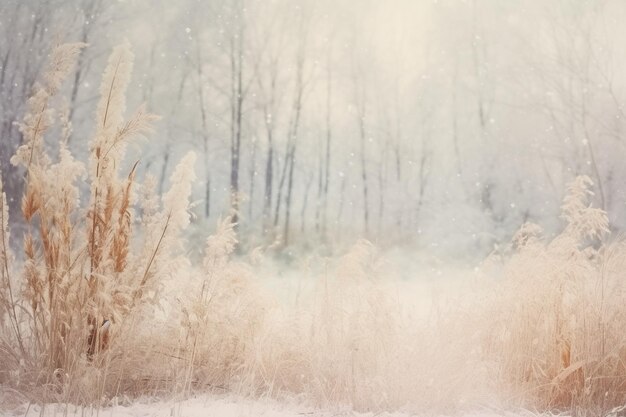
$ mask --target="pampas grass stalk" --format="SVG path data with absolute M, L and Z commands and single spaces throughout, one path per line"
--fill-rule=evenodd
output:
M 152 219 L 161 224 L 162 232 L 157 237 L 152 222 L 136 223 L 134 216 L 134 187 L 137 162 L 123 181 L 118 175 L 126 143 L 149 132 L 151 125 L 157 118 L 146 111 L 143 105 L 125 122 L 123 115 L 125 106 L 124 98 L 132 67 L 132 54 L 127 43 L 114 50 L 103 78 L 90 159 L 90 170 L 74 158 L 64 144 L 70 127 L 63 113 L 55 110 L 55 99 L 83 44 L 59 45 L 51 55 L 49 65 L 36 89 L 21 127 L 25 140 L 12 159 L 12 163 L 27 170 L 27 180 L 22 203 L 22 214 L 29 227 L 24 237 L 24 263 L 21 268 L 9 265 L 8 230 L 6 199 L 0 187 L 2 223 L 0 259 L 2 265 L 1 318 L 7 318 L 9 332 L 2 340 L 0 381 L 7 381 L 18 375 L 16 388 L 29 387 L 29 395 L 39 401 L 54 398 L 77 402 L 98 402 L 124 383 L 123 361 L 138 361 L 142 355 L 128 355 L 129 338 L 138 322 L 135 316 L 153 302 L 149 293 L 159 285 L 149 280 L 165 277 L 176 255 L 178 234 L 187 226 L 188 184 L 194 177 L 182 173 L 193 169 L 193 158 L 187 158 L 170 197 L 176 204 L 165 201 L 162 211 L 158 206 L 152 209 Z M 44 152 L 43 139 L 58 120 L 61 128 L 57 158 L 50 157 Z M 87 180 L 91 198 L 83 209 L 78 182 Z M 151 257 L 139 257 L 135 252 L 151 252 Z M 170 219 L 178 219 L 174 228 L 170 223 Z M 14 283 L 20 287 L 19 296 L 14 289 Z

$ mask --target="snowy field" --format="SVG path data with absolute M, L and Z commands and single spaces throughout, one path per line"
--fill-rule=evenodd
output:
M 387 417 L 432 416 L 441 414 L 415 413 L 407 410 L 392 412 L 354 412 L 349 405 L 311 406 L 295 397 L 282 400 L 240 397 L 232 394 L 199 394 L 183 400 L 146 397 L 132 400 L 126 397 L 112 399 L 108 405 L 100 408 L 51 403 L 43 405 L 28 403 L 20 393 L 9 390 L 0 391 L 0 416 L 83 417 L 89 416 L 134 417 L 146 416 L 189 417 L 242 417 L 246 416 L 291 417 L 303 416 L 308 417 Z M 441 309 L 458 304 L 462 297 L 466 302 L 480 294 L 476 290 L 477 282 L 484 278 L 479 268 L 468 265 L 446 262 L 434 256 L 402 249 L 377 254 L 379 261 L 376 267 L 385 270 L 384 279 L 377 284 L 378 288 L 391 297 L 404 315 L 426 323 Z M 320 282 L 328 278 L 324 272 L 324 259 L 313 257 L 288 266 L 266 257 L 254 267 L 259 290 L 277 300 L 279 305 L 286 311 L 295 312 L 307 307 L 321 286 Z M 486 408 L 480 411 L 445 414 L 471 417 L 521 416 L 521 413 Z
M 98 410 L 57 404 L 52 404 L 42 407 L 36 405 L 29 407 L 23 404 L 11 412 L 7 412 L 3 415 L 9 416 L 76 417 L 144 417 L 148 416 L 159 417 L 403 417 L 416 416 L 416 414 L 399 412 L 392 413 L 384 412 L 377 413 L 367 412 L 361 413 L 339 408 L 330 410 L 321 410 L 295 404 L 278 402 L 271 400 L 248 400 L 231 397 L 224 397 L 205 395 L 183 401 L 138 401 L 131 404 L 115 406 Z M 533 415 L 530 413 L 523 414 L 495 410 L 484 411 L 464 414 L 463 417 L 499 417 Z
M 250 417 L 254 416 L 277 417 L 358 417 L 459 416 L 463 417 L 536 416 L 541 414 L 529 412 L 508 411 L 483 405 L 470 407 L 476 411 L 455 412 L 448 414 L 413 412 L 410 406 L 395 412 L 381 411 L 374 412 L 354 411 L 350 405 L 311 406 L 296 397 L 280 400 L 269 398 L 257 398 L 241 397 L 234 394 L 199 394 L 187 399 L 169 399 L 153 397 L 144 397 L 132 400 L 126 397 L 111 399 L 106 406 L 99 408 L 53 403 L 43 405 L 28 403 L 20 393 L 9 390 L 0 391 L 0 416 L 83 417 L 91 416 L 132 417 L 154 416 L 159 417 Z M 402 249 L 379 253 L 377 267 L 385 271 L 384 279 L 377 284 L 378 288 L 393 299 L 402 315 L 426 324 L 440 311 L 457 305 L 476 301 L 480 294 L 479 286 L 484 284 L 485 274 L 478 266 L 444 261 L 434 256 Z M 287 266 L 266 257 L 254 267 L 258 287 L 264 294 L 274 297 L 285 311 L 296 312 L 308 305 L 326 276 L 322 271 L 325 267 L 323 259 L 312 257 L 302 262 Z M 417 379 L 425 377 L 416 374 Z

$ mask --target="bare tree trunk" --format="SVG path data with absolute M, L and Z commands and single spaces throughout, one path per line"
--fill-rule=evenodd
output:
M 428 178 L 428 174 L 427 165 L 429 158 L 428 152 L 426 149 L 422 149 L 422 153 L 420 158 L 419 177 L 419 189 L 417 205 L 416 212 L 416 224 L 420 223 L 421 212 L 424 201 L 425 190 L 427 185 Z
M 596 179 L 600 198 L 600 208 L 604 211 L 606 208 L 606 201 L 603 183 L 603 178 L 600 172 L 597 162 L 594 150 L 592 145 L 592 141 L 591 136 L 587 124 L 586 104 L 583 98 L 582 109 L 582 120 L 583 128 L 585 135 L 585 141 L 588 151 L 591 165 L 594 175 Z
M 328 209 L 330 174 L 331 152 L 332 129 L 331 116 L 332 90 L 331 52 L 329 50 L 327 62 L 327 83 L 326 106 L 326 151 L 324 179 L 323 194 L 323 207 L 322 236 L 325 240 L 327 236 L 328 218 Z
M 11 56 L 12 49 L 11 48 L 12 43 L 8 43 L 6 51 L 2 60 L 2 63 L 0 67 L 0 91 L 4 91 L 4 83 L 7 71 L 7 67 L 8 65 L 9 59 Z
M 274 227 L 277 227 L 279 222 L 280 216 L 280 212 L 282 201 L 282 197 L 285 180 L 286 179 L 289 165 L 289 157 L 290 153 L 292 136 L 291 129 L 291 122 L 290 127 L 287 136 L 287 140 L 285 148 L 284 159 L 279 180 L 274 218 Z
M 298 132 L 302 107 L 304 84 L 304 63 L 305 59 L 304 52 L 304 44 L 301 44 L 298 50 L 296 76 L 295 97 L 293 107 L 294 115 L 294 119 L 291 131 L 292 135 L 291 148 L 286 163 L 289 163 L 289 170 L 285 208 L 285 218 L 283 238 L 284 245 L 287 246 L 289 242 L 289 233 L 292 195 L 294 179 L 294 171 L 296 150 L 298 141 Z
M 471 43 L 472 59 L 474 70 L 474 75 L 476 83 L 477 101 L 476 101 L 479 132 L 481 138 L 486 146 L 487 132 L 487 122 L 485 98 L 483 88 L 483 69 L 481 65 L 481 57 L 478 39 L 484 42 L 478 34 L 477 23 L 478 10 L 477 9 L 477 0 L 473 1 L 473 34 Z M 493 161 L 489 160 L 486 162 L 487 172 L 480 181 L 481 187 L 479 200 L 484 211 L 490 214 L 493 220 L 497 219 L 494 210 L 494 205 L 492 193 L 493 187 L 495 186 L 494 182 L 490 177 Z M 483 59 L 485 54 L 483 50 Z
M 290 222 L 291 206 L 293 187 L 294 176 L 295 154 L 296 148 L 295 143 L 292 146 L 291 151 L 289 157 L 289 170 L 287 186 L 286 194 L 285 209 L 285 217 L 283 237 L 283 243 L 286 247 L 289 243 L 289 232 Z
M 315 178 L 311 175 L 307 181 L 305 186 L 304 195 L 301 213 L 301 225 L 300 229 L 303 234 L 305 232 L 306 220 L 306 214 L 308 206 L 308 200 L 311 184 L 312 186 L 313 178 Z
M 456 160 L 457 168 L 457 173 L 461 181 L 462 179 L 463 170 L 462 167 L 462 163 L 459 146 L 458 119 L 458 106 L 457 99 L 458 77 L 458 57 L 455 61 L 453 74 L 452 89 L 452 131 L 454 151 Z
M 242 115 L 244 95 L 243 86 L 243 22 L 239 22 L 238 35 L 231 38 L 231 69 L 232 93 L 231 145 L 230 184 L 232 222 L 236 224 L 239 219 L 239 176 L 240 160 L 242 125 Z
M 269 217 L 271 208 L 273 188 L 273 175 L 274 155 L 273 140 L 271 134 L 272 133 L 268 133 L 268 147 L 266 160 L 265 175 L 264 205 L 263 209 L 264 225 L 265 229 L 269 226 Z M 267 230 L 263 231 L 267 234 Z
M 385 201 L 386 199 L 387 179 L 387 163 L 388 155 L 389 141 L 385 141 L 384 149 L 381 156 L 381 160 L 378 167 L 379 199 L 378 216 L 378 235 L 379 237 L 384 229 Z
M 203 70 L 202 65 L 203 63 L 199 43 L 196 39 L 196 69 L 198 101 L 201 121 L 201 132 L 204 162 L 204 177 L 205 181 L 204 204 L 204 218 L 210 218 L 210 201 L 211 181 L 210 162 L 209 145 L 208 124 L 207 111 L 204 96 L 204 89 Z M 183 89 L 184 77 L 179 90 L 179 98 Z
M 323 152 L 320 145 L 320 152 L 318 153 L 317 186 L 317 199 L 315 205 L 315 230 L 319 235 L 321 224 L 321 219 L 322 203 L 323 195 L 324 175 L 323 177 L 324 168 Z
M 289 164 L 288 177 L 285 206 L 285 218 L 283 240 L 284 245 L 287 246 L 289 241 L 289 234 L 290 220 L 292 196 L 294 179 L 294 169 L 296 158 L 295 159 L 296 152 L 298 128 L 300 116 L 302 92 L 300 88 L 296 99 L 295 118 L 293 130 L 293 138 L 287 162 Z
M 173 135 L 171 127 L 171 124 L 168 124 L 168 133 L 165 139 L 165 146 L 163 154 L 163 159 L 161 167 L 161 171 L 159 181 L 159 188 L 158 186 L 159 195 L 163 195 L 165 188 L 165 182 L 170 161 L 171 143 L 171 138 Z M 176 114 L 182 100 L 184 88 L 188 73 L 186 71 L 181 77 L 180 83 L 178 89 L 176 101 L 170 110 L 170 114 L 169 121 L 174 120 Z
M 341 220 L 345 203 L 345 193 L 347 182 L 346 176 L 343 176 L 342 179 L 340 188 L 339 199 L 339 205 L 337 213 L 337 224 L 341 224 Z M 335 235 L 337 232 L 337 230 L 335 230 Z
M 255 185 L 256 169 L 256 155 L 258 146 L 257 141 L 253 141 L 253 146 L 251 156 L 249 172 L 250 190 L 249 196 L 248 213 L 248 218 L 252 218 L 253 214 L 254 198 Z
M 165 180 L 167 176 L 167 172 L 169 163 L 170 153 L 170 143 L 169 138 L 166 138 L 165 148 L 163 154 L 163 159 L 162 163 L 158 189 L 159 195 L 163 195 L 165 184 Z
M 83 2 L 81 9 L 83 18 L 81 30 L 81 43 L 89 44 L 93 30 L 97 27 L 98 19 L 102 14 L 104 9 L 102 0 L 87 0 Z M 86 51 L 84 50 L 79 54 L 71 90 L 69 112 L 69 120 L 74 123 L 74 116 L 77 106 L 78 94 L 89 63 L 86 59 L 85 55 Z M 66 141 L 70 143 L 74 135 L 70 134 Z
M 272 78 L 270 84 L 270 95 L 269 104 L 264 106 L 264 122 L 266 131 L 268 147 L 265 168 L 265 183 L 263 209 L 263 233 L 266 234 L 269 232 L 273 192 L 274 170 L 274 115 L 272 114 L 274 110 L 277 69 L 274 65 L 272 68 Z
M 360 109 L 358 113 L 358 120 L 360 140 L 360 151 L 361 173 L 363 200 L 363 206 L 364 232 L 366 237 L 369 236 L 369 209 L 368 186 L 368 181 L 366 159 L 366 135 L 364 123 L 365 123 L 364 109 Z
M 267 143 L 264 166 L 264 184 L 262 208 L 262 235 L 267 236 L 272 229 L 272 217 L 273 199 L 275 191 L 274 187 L 276 148 L 274 141 L 279 100 L 278 91 L 279 87 L 278 78 L 281 67 L 281 56 L 284 52 L 282 31 L 275 31 L 273 27 L 263 36 L 257 36 L 256 39 L 260 39 L 262 45 L 259 49 L 259 54 L 253 61 L 253 67 L 258 74 L 255 78 L 257 83 L 260 100 L 260 108 L 262 109 L 263 121 Z M 271 40 L 278 39 L 280 43 L 276 46 L 270 47 Z M 264 72 L 260 73 L 259 69 L 263 64 L 267 65 Z
M 81 83 L 83 72 L 83 68 L 84 56 L 85 52 L 83 49 L 80 54 L 77 61 L 72 88 L 70 99 L 69 111 L 69 115 L 68 119 L 73 123 L 80 83 Z M 88 41 L 88 34 L 87 29 L 88 25 L 83 25 L 81 40 L 85 45 Z M 67 139 L 68 144 L 71 142 L 73 135 L 70 131 L 70 135 Z

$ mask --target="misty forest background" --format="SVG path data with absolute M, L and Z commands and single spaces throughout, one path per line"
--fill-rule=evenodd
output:
M 443 254 L 483 255 L 511 236 L 525 221 L 536 222 L 549 231 L 556 231 L 566 183 L 581 173 L 595 181 L 594 206 L 607 210 L 613 229 L 626 228 L 624 143 L 626 75 L 620 72 L 626 58 L 623 45 L 626 4 L 620 0 L 604 1 L 397 0 L 385 2 L 369 0 L 175 0 L 5 0 L 0 3 L 0 164 L 12 213 L 17 213 L 25 174 L 8 161 L 23 140 L 15 122 L 23 117 L 26 101 L 53 46 L 60 42 L 88 42 L 67 85 L 69 116 L 74 128 L 68 145 L 79 160 L 87 157 L 101 73 L 112 47 L 128 39 L 137 58 L 129 96 L 130 109 L 145 101 L 150 111 L 163 116 L 151 138 L 127 157 L 128 169 L 139 159 L 138 178 L 150 173 L 156 176 L 159 192 L 165 190 L 177 160 L 191 149 L 198 153 L 193 229 L 203 236 L 222 218 L 235 211 L 243 246 L 269 245 L 325 252 L 364 236 L 381 246 L 410 245 Z M 18 223 L 13 224 L 15 240 L 21 236 Z

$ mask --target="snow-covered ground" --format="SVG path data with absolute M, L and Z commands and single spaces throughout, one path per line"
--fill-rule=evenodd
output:
M 402 306 L 405 311 L 424 317 L 431 313 L 434 303 L 451 302 L 461 295 L 467 300 L 469 294 L 479 296 L 477 281 L 485 275 L 478 268 L 480 262 L 456 261 L 452 259 L 442 259 L 422 251 L 396 248 L 391 250 L 377 252 L 376 257 L 378 271 L 371 271 L 378 286 L 397 299 L 397 304 Z M 289 265 L 285 265 L 269 257 L 254 265 L 254 274 L 261 286 L 287 306 L 296 307 L 314 292 L 320 281 L 326 278 L 332 279 L 337 265 L 337 258 L 303 257 L 303 261 Z
M 44 407 L 33 405 L 29 407 L 25 404 L 10 412 L 5 412 L 4 416 L 87 417 L 93 416 L 104 417 L 142 417 L 146 416 L 163 417 L 299 417 L 407 417 L 415 414 L 399 412 L 393 413 L 384 412 L 380 413 L 367 412 L 363 413 L 354 412 L 348 409 L 338 409 L 319 410 L 295 404 L 283 403 L 272 400 L 251 400 L 232 397 L 221 397 L 209 395 L 205 395 L 182 401 L 138 401 L 128 405 L 120 405 L 101 409 L 81 408 L 59 404 L 51 404 Z M 477 417 L 518 416 L 522 415 L 496 410 L 465 414 L 461 417 Z

